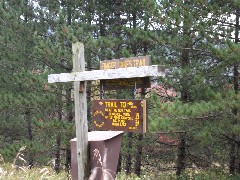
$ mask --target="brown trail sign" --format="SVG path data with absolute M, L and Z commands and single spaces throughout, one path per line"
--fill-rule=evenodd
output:
M 74 93 L 75 115 L 76 132 L 77 142 L 77 152 L 78 180 L 83 180 L 88 179 L 89 175 L 88 160 L 88 129 L 87 110 L 86 87 L 86 81 L 100 80 L 111 79 L 136 78 L 142 77 L 161 76 L 165 76 L 165 72 L 163 66 L 146 66 L 132 67 L 113 69 L 99 70 L 89 71 L 85 71 L 84 48 L 82 43 L 78 42 L 72 45 L 73 57 L 73 73 L 52 74 L 48 76 L 48 83 L 63 82 L 74 82 Z M 136 123 L 136 117 L 135 120 Z
M 143 132 L 145 133 L 147 128 L 146 125 L 146 120 L 147 116 L 146 112 L 146 100 L 94 100 L 92 105 L 93 127 L 96 130 L 111 130 L 115 131 L 134 132 Z

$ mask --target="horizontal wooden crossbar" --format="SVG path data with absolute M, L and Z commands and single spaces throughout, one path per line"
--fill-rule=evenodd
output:
M 88 71 L 78 72 L 68 73 L 54 74 L 50 74 L 48 77 L 48 82 L 50 83 L 61 82 L 82 81 L 92 81 L 96 80 L 113 79 L 129 78 L 144 77 L 153 77 L 165 76 L 165 70 L 164 66 L 153 65 L 151 66 L 144 66 L 136 67 L 120 68 L 116 69 L 98 70 Z

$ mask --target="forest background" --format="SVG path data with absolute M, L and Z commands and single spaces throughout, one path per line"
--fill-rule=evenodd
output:
M 85 49 L 86 70 L 90 71 L 99 68 L 99 61 L 117 58 L 151 55 L 152 64 L 165 65 L 167 71 L 166 78 L 155 79 L 153 88 L 142 90 L 142 97 L 147 99 L 149 108 L 148 117 L 148 133 L 143 135 L 128 133 L 124 137 L 118 169 L 129 174 L 134 173 L 138 175 L 148 172 L 157 174 L 170 171 L 180 175 L 190 169 L 218 170 L 231 174 L 240 173 L 240 121 L 239 110 L 240 104 L 239 85 L 240 59 L 239 32 L 240 0 L 234 0 L 108 0 L 104 1 L 88 0 L 79 1 L 75 0 L 0 0 L 0 7 L 0 145 L 0 152 L 3 162 L 11 162 L 21 147 L 26 146 L 24 154 L 28 166 L 41 166 L 53 161 L 55 171 L 69 170 L 71 157 L 69 140 L 75 137 L 74 113 L 71 83 L 47 84 L 47 75 L 54 73 L 72 72 L 72 43 L 79 41 L 84 43 Z M 88 83 L 88 109 L 89 127 L 91 131 L 91 99 L 99 97 L 99 87 L 94 83 Z M 112 91 L 106 92 L 105 98 L 134 98 L 133 90 L 123 90 L 118 92 Z

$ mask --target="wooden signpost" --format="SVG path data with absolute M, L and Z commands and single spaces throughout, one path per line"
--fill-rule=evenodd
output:
M 89 174 L 88 159 L 88 130 L 87 109 L 86 86 L 86 81 L 103 80 L 109 79 L 140 78 L 144 77 L 159 76 L 165 76 L 165 72 L 162 66 L 140 66 L 140 64 L 144 65 L 145 61 L 139 59 L 142 58 L 133 59 L 132 63 L 138 64 L 138 66 L 130 67 L 126 65 L 122 65 L 120 66 L 124 68 L 110 69 L 106 69 L 89 71 L 85 71 L 84 48 L 82 43 L 78 42 L 72 45 L 73 57 L 73 73 L 52 74 L 48 76 L 48 83 L 63 82 L 74 82 L 74 93 L 75 115 L 77 145 L 78 180 L 84 180 L 88 179 Z M 144 99 L 138 102 L 134 100 L 126 101 L 124 100 L 118 101 L 103 101 L 104 105 L 100 106 L 96 107 L 94 112 L 97 117 L 102 114 L 97 112 L 102 111 L 104 113 L 109 112 L 103 115 L 106 121 L 110 120 L 112 126 L 116 123 L 120 123 L 115 125 L 115 127 L 126 124 L 127 130 L 146 131 L 146 125 L 144 121 L 146 117 L 146 109 Z M 143 118 L 142 125 L 141 122 L 138 126 L 138 119 Z M 126 106 L 126 110 L 120 106 L 125 104 L 129 103 Z M 114 111 L 125 111 L 123 112 L 116 112 L 120 114 L 114 114 L 113 115 Z M 124 64 L 129 64 L 130 61 L 124 61 Z M 101 102 L 100 100 L 95 102 L 101 105 Z M 96 127 L 99 122 L 96 118 Z M 135 122 L 132 124 L 129 122 Z M 108 106 L 110 102 L 110 107 Z M 116 118 L 113 116 L 117 116 Z

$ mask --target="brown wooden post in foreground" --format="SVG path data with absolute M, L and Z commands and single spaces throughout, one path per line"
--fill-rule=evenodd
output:
M 84 180 L 88 179 L 89 175 L 89 167 L 88 162 L 89 164 L 88 149 L 88 134 L 87 113 L 87 108 L 86 87 L 86 81 L 75 81 L 74 84 L 74 93 L 75 115 L 76 132 L 77 142 L 77 152 L 78 176 L 78 180 Z M 73 57 L 73 72 L 80 72 L 85 71 L 85 70 L 84 48 L 83 43 L 78 42 L 72 45 Z

